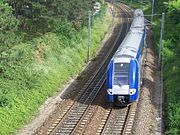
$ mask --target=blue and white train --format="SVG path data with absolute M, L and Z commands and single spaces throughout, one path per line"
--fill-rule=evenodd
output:
M 107 97 L 108 101 L 113 103 L 116 105 L 121 106 L 125 106 L 129 104 L 130 103 L 135 102 L 138 98 L 141 80 L 142 72 L 142 67 L 144 56 L 145 47 L 144 45 L 146 37 L 146 24 L 144 16 L 142 10 L 138 9 L 134 11 L 134 17 L 130 29 L 125 38 L 118 49 L 108 65 L 107 74 Z

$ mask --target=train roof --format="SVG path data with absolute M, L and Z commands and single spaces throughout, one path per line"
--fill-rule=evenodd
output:
M 141 43 L 141 41 L 143 37 L 145 26 L 144 18 L 143 13 L 140 9 L 134 11 L 134 18 L 132 23 L 130 29 L 125 38 L 116 52 L 113 58 L 115 59 L 122 58 L 135 58 L 138 52 L 139 47 Z
M 135 28 L 136 29 L 143 30 L 145 25 L 144 15 L 142 11 L 143 10 L 137 9 L 134 11 L 134 18 L 132 23 L 130 29 L 134 29 Z
M 138 31 L 133 31 L 129 32 L 123 41 L 120 48 L 118 48 L 117 52 L 115 54 L 114 58 L 127 57 L 131 58 L 135 58 L 137 54 L 139 47 L 140 44 L 142 39 L 143 33 L 144 32 Z

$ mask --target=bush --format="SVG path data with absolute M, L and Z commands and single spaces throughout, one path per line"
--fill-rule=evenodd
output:
M 87 46 L 87 28 L 84 28 L 79 31 L 74 31 L 72 27 L 67 29 L 63 26 L 64 31 L 70 31 L 69 35 L 62 32 L 62 30 L 57 27 L 57 31 L 47 33 L 41 36 L 19 44 L 17 44 L 10 49 L 3 52 L 2 56 L 5 58 L 0 63 L 0 89 L 0 126 L 0 135 L 12 134 L 19 128 L 29 120 L 38 110 L 40 106 L 49 96 L 53 96 L 58 90 L 64 86 L 69 79 L 77 75 L 81 70 L 84 65 L 86 60 Z M 100 43 L 106 32 L 111 22 L 111 16 L 108 14 L 100 17 L 96 19 L 92 28 L 92 33 L 93 33 L 91 45 L 91 59 L 100 47 Z M 101 24 L 101 19 L 103 19 L 105 23 Z M 69 26 L 68 24 L 65 26 Z
M 179 135 L 180 133 L 180 128 L 179 130 L 180 124 L 180 106 L 178 102 L 179 102 L 180 98 L 180 85 L 179 81 L 180 73 L 180 57 L 179 53 L 180 47 L 179 38 L 180 24 L 179 20 L 180 6 L 179 0 L 177 1 L 169 1 L 168 5 L 164 5 L 162 0 L 161 2 L 161 0 L 156 3 L 156 11 L 160 12 L 165 12 L 166 17 L 165 20 L 165 32 L 163 44 L 164 48 L 163 50 L 164 70 L 164 82 L 165 102 L 165 134 L 174 135 Z M 160 27 L 160 21 L 161 20 L 157 21 L 155 26 L 153 30 L 154 30 L 154 38 L 157 43 L 159 42 L 159 31 L 157 31 Z

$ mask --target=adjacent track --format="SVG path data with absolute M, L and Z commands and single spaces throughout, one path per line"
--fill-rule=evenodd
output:
M 122 5 L 122 6 L 117 5 L 117 8 L 125 13 L 122 18 L 122 23 L 123 21 L 121 28 L 117 30 L 119 31 L 116 39 L 114 42 L 112 49 L 110 50 L 109 51 L 100 65 L 98 70 L 96 71 L 94 75 L 89 78 L 89 80 L 83 87 L 77 95 L 77 96 L 74 101 L 69 102 L 69 103 L 64 110 L 58 117 L 56 121 L 54 123 L 49 129 L 47 133 L 52 135 L 57 134 L 63 135 L 72 134 L 83 134 L 84 131 L 92 116 L 96 111 L 97 107 L 91 105 L 91 104 L 98 94 L 105 81 L 106 71 L 107 66 L 111 58 L 117 49 L 124 38 L 129 29 L 129 28 L 131 21 L 129 18 L 133 17 L 132 16 L 131 14 L 125 12 L 130 12 L 128 8 L 127 7 Z M 104 127 L 107 127 L 106 129 L 102 130 L 102 133 L 107 133 L 108 123 L 114 122 L 113 118 L 116 117 L 117 121 L 120 121 L 121 116 L 118 116 L 119 112 L 119 109 L 110 109 L 108 114 L 107 112 L 107 115 L 108 119 Z M 124 113 L 129 111 L 125 108 L 120 110 L 125 117 L 124 119 L 128 117 L 128 116 L 129 115 Z

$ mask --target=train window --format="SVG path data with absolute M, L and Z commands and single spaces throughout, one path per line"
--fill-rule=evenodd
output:
M 114 68 L 114 85 L 128 85 L 129 83 L 129 63 L 115 63 Z

